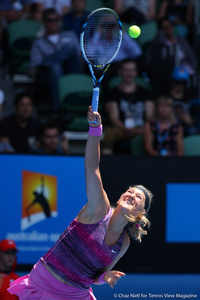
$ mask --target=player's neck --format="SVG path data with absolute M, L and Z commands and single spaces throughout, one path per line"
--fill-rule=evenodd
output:
M 128 222 L 127 221 L 124 217 L 120 210 L 119 211 L 117 207 L 116 207 L 114 211 L 110 220 L 109 226 L 109 230 L 114 234 L 120 234 L 123 230 L 125 226 L 126 226 Z

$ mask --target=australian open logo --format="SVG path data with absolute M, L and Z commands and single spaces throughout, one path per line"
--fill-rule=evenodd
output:
M 21 226 L 21 230 L 24 230 L 29 227 L 33 225 L 46 219 L 46 218 L 57 217 L 58 214 L 57 209 L 57 177 L 45 174 L 37 173 L 29 171 L 23 171 L 22 174 L 22 213 Z

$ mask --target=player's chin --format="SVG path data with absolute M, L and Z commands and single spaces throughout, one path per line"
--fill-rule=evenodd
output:
M 122 212 L 126 214 L 127 215 L 131 215 L 135 214 L 133 205 L 131 205 L 125 202 L 124 202 L 120 203 L 120 204 Z

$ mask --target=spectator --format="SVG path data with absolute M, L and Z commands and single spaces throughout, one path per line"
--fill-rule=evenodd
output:
M 183 155 L 183 131 L 181 125 L 179 125 L 175 119 L 173 111 L 173 101 L 170 97 L 162 96 L 156 101 L 155 114 L 155 118 L 150 121 L 145 123 L 144 130 L 144 144 L 147 154 L 155 156 L 168 156 L 179 155 L 177 156 Z
M 18 20 L 25 17 L 29 13 L 30 5 L 31 0 L 21 0 L 13 1 L 5 0 L 1 0 L 0 3 L 0 58 L 3 62 L 3 49 L 2 50 L 3 44 L 3 33 L 4 33 L 7 26 L 10 22 Z M 6 54 L 7 53 L 4 53 L 5 56 Z M 5 52 L 5 48 L 4 51 Z
M 105 129 L 104 150 L 104 154 L 112 154 L 117 149 L 114 147 L 124 141 L 130 141 L 134 136 L 142 134 L 143 130 L 144 121 L 149 119 L 153 116 L 154 105 L 151 94 L 146 90 L 135 83 L 135 79 L 137 75 L 137 67 L 135 62 L 131 60 L 126 60 L 121 63 L 119 74 L 121 78 L 121 82 L 119 86 L 110 91 L 110 92 L 106 97 L 105 108 L 109 118 L 112 127 L 108 127 Z
M 159 31 L 157 36 L 155 39 L 155 43 L 159 43 L 168 46 L 169 48 L 173 46 L 177 46 L 177 54 L 176 61 L 178 65 L 183 65 L 187 68 L 190 75 L 192 75 L 195 73 L 196 65 L 196 61 L 194 53 L 191 47 L 185 38 L 176 36 L 174 33 L 174 30 L 172 22 L 165 18 L 164 18 L 159 21 Z
M 15 101 L 15 113 L 3 119 L 0 124 L 0 141 L 6 143 L 10 146 L 13 147 L 16 152 L 21 153 L 27 153 L 31 150 L 31 145 L 36 138 L 39 130 L 39 122 L 35 119 L 31 117 L 33 110 L 33 103 L 31 97 L 25 93 L 21 93 L 16 96 Z
M 32 47 L 31 54 L 31 60 L 30 64 L 32 76 L 37 73 L 37 78 L 39 86 L 44 89 L 48 87 L 51 93 L 52 101 L 55 109 L 59 109 L 59 103 L 57 87 L 58 81 L 60 77 L 64 74 L 69 73 L 77 73 L 81 72 L 81 64 L 82 60 L 79 42 L 74 32 L 69 31 L 65 32 L 60 32 L 59 27 L 59 21 L 57 12 L 52 8 L 44 10 L 43 15 L 43 19 L 46 32 L 45 36 L 38 39 L 34 42 Z
M 189 80 L 189 74 L 187 70 L 184 66 L 180 66 L 176 68 L 175 67 L 172 73 L 172 82 L 170 90 L 169 95 L 174 101 L 176 119 L 182 124 L 184 131 L 184 136 L 186 136 L 196 134 L 200 131 L 200 116 L 199 107 L 193 106 L 193 96 L 191 90 L 187 89 L 187 84 Z
M 62 21 L 62 25 L 64 30 L 70 30 L 75 32 L 78 38 L 79 39 L 80 39 L 80 35 L 82 30 L 82 26 L 86 20 L 86 19 L 90 12 L 86 11 L 86 0 L 72 0 L 71 10 L 63 16 Z
M 16 300 L 20 299 L 15 295 L 10 295 L 12 294 L 8 293 L 7 288 L 8 288 L 10 283 L 18 278 L 20 277 L 15 273 L 14 272 L 16 265 L 16 258 L 17 260 L 16 254 L 17 250 L 15 242 L 13 240 L 5 239 L 0 241 L 0 300 Z
M 171 74 L 175 66 L 182 65 L 186 67 L 190 75 L 195 74 L 196 70 L 196 62 L 195 55 L 191 47 L 185 38 L 181 37 L 175 35 L 172 23 L 168 19 L 164 18 L 159 21 L 159 29 L 157 34 L 155 38 L 152 43 L 150 51 L 150 75 L 155 93 L 158 95 L 165 93 L 169 90 L 171 81 Z
M 129 22 L 127 23 L 133 24 L 140 25 L 148 21 L 153 20 L 154 20 L 155 16 L 156 8 L 156 1 L 154 0 L 139 0 L 141 1 L 135 0 L 114 0 L 114 9 L 119 15 L 122 21 Z
M 14 152 L 14 150 L 8 143 L 4 142 L 1 142 L 0 140 L 0 152 Z M 4 93 L 1 89 L 0 92 L 0 121 L 1 119 L 2 109 L 4 101 L 4 97 L 5 97 Z
M 34 20 L 40 22 L 42 21 L 42 15 L 36 3 L 31 3 L 30 8 L 29 14 L 27 15 L 27 19 Z M 42 27 L 42 24 L 41 25 Z
M 190 28 L 193 24 L 193 8 L 194 10 L 193 4 L 191 0 L 164 0 L 161 4 L 160 9 L 158 15 L 158 19 L 161 19 L 165 17 L 175 26 L 175 29 L 179 36 L 186 37 L 188 33 L 188 28 Z
M 14 21 L 20 19 L 26 15 L 29 12 L 31 0 L 21 0 L 15 1 L 1 0 L 0 5 L 0 15 L 3 19 L 9 23 L 9 22 Z
M 63 135 L 60 134 L 59 126 L 54 122 L 52 121 L 48 121 L 47 123 L 43 125 L 40 132 L 39 143 L 38 147 L 33 151 L 33 153 L 44 154 L 69 154 L 69 147 L 67 138 Z
M 59 19 L 61 19 L 63 15 L 67 13 L 70 9 L 71 5 L 71 0 L 55 0 L 33 0 L 32 3 L 35 3 L 38 11 L 42 17 L 42 15 L 44 10 L 51 8 L 54 8 L 58 14 L 59 15 Z
M 119 51 L 114 60 L 114 62 L 120 62 L 127 59 L 134 59 L 134 60 L 138 58 L 142 55 L 142 50 L 138 43 L 127 34 L 129 33 L 123 32 L 122 40 L 121 45 Z
M 127 59 L 133 59 L 135 60 L 142 56 L 142 50 L 138 43 L 133 39 L 125 32 L 123 32 L 122 40 L 121 45 L 119 51 L 117 55 L 114 59 L 108 70 L 105 74 L 105 77 L 103 81 L 102 82 L 104 92 L 108 92 L 107 91 L 109 87 L 108 86 L 110 79 L 118 74 L 118 70 L 121 62 Z

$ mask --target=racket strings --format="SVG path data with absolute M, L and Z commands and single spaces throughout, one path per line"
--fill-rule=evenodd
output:
M 98 11 L 92 15 L 88 21 L 87 25 L 84 32 L 83 44 L 84 50 L 88 60 L 94 65 L 105 65 L 115 54 L 117 50 L 118 52 L 118 47 L 120 39 L 120 33 L 118 20 L 114 14 L 108 11 L 109 12 L 102 11 Z

